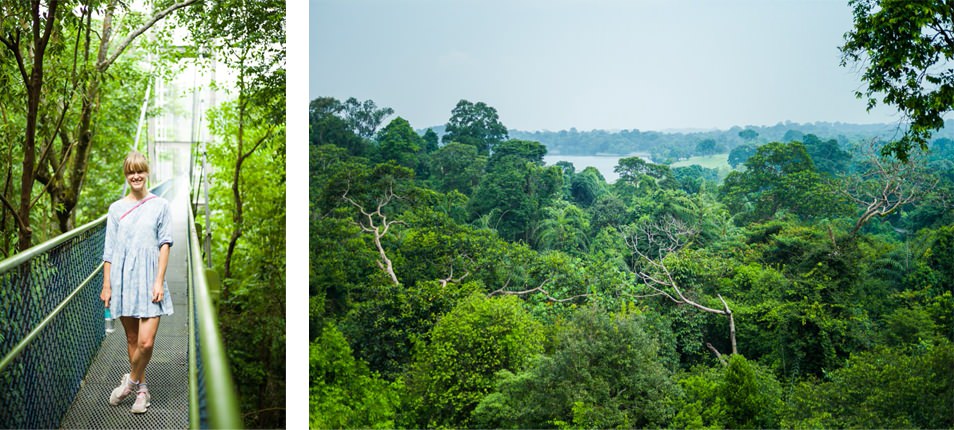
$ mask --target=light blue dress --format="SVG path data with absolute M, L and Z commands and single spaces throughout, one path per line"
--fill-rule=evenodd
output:
M 163 299 L 158 303 L 152 303 L 152 287 L 158 273 L 159 251 L 162 244 L 173 244 L 170 209 L 168 201 L 150 193 L 146 198 L 152 198 L 136 207 L 139 202 L 123 198 L 111 204 L 108 211 L 103 261 L 111 263 L 110 274 L 111 295 L 110 312 L 114 318 L 125 316 L 143 318 L 173 314 L 172 298 L 165 280 L 163 286 Z

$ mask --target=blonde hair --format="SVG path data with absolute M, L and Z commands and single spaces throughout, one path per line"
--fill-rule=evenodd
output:
M 124 158 L 123 167 L 124 174 L 129 174 L 135 172 L 141 172 L 149 173 L 149 165 L 144 155 L 137 151 L 133 150 Z

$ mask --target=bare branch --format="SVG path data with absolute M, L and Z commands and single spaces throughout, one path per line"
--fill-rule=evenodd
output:
M 455 283 L 459 283 L 471 273 L 465 271 L 464 275 L 463 275 L 458 278 L 453 278 L 454 268 L 452 264 L 450 267 L 450 271 L 449 275 L 445 278 L 439 280 L 442 288 L 446 288 L 447 284 L 452 282 Z
M 519 291 L 514 291 L 506 290 L 506 285 L 492 292 L 487 295 L 488 298 L 497 295 L 525 295 L 535 293 L 542 293 L 548 301 L 559 303 L 571 301 L 579 298 L 591 296 L 593 294 L 588 293 L 576 295 L 567 298 L 559 299 L 551 295 L 548 291 L 543 288 L 550 281 L 549 277 L 541 283 L 538 287 L 527 290 Z
M 934 189 L 939 180 L 932 177 L 924 171 L 920 158 L 915 154 L 905 162 L 880 156 L 873 139 L 861 150 L 868 165 L 868 169 L 854 177 L 848 177 L 842 180 L 843 186 L 841 193 L 863 209 L 851 234 L 855 234 L 869 221 L 875 217 L 886 217 L 904 206 L 919 200 L 922 196 Z
M 366 232 L 371 233 L 375 246 L 379 253 L 380 260 L 377 262 L 378 266 L 388 274 L 394 285 L 399 285 L 400 283 L 394 271 L 392 262 L 388 257 L 384 249 L 381 238 L 384 237 L 392 225 L 397 224 L 405 224 L 401 221 L 397 220 L 388 220 L 386 215 L 381 210 L 397 196 L 393 193 L 393 189 L 390 185 L 384 195 L 385 196 L 378 200 L 377 209 L 373 212 L 366 211 L 363 206 L 348 196 L 348 190 L 345 191 L 341 198 L 357 208 L 362 215 L 367 219 L 367 223 L 361 222 L 357 222 L 360 228 Z M 378 222 L 374 222 L 377 218 Z
M 730 327 L 729 337 L 731 341 L 733 354 L 737 354 L 737 347 L 735 333 L 734 317 L 727 303 L 721 295 L 717 295 L 723 306 L 723 309 L 717 309 L 706 306 L 688 297 L 680 286 L 663 260 L 665 256 L 660 252 L 660 258 L 654 259 L 647 256 L 640 243 L 654 243 L 658 244 L 669 243 L 669 247 L 664 246 L 658 249 L 673 252 L 685 244 L 680 244 L 681 236 L 685 232 L 679 222 L 664 222 L 653 227 L 639 230 L 630 236 L 627 241 L 631 246 L 634 252 L 645 264 L 650 271 L 640 270 L 635 273 L 653 293 L 641 297 L 648 297 L 663 296 L 678 305 L 687 305 L 705 312 L 727 316 Z M 716 351 L 717 356 L 721 358 L 721 354 Z
M 712 344 L 707 342 L 706 344 L 707 348 L 711 350 L 723 365 L 727 365 L 728 364 L 724 357 L 722 355 Z

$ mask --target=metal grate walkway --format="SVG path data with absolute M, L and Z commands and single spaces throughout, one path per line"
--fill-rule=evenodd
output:
M 151 394 L 151 405 L 145 414 L 132 414 L 130 410 L 134 398 L 130 397 L 117 406 L 108 405 L 108 398 L 112 389 L 119 385 L 122 375 L 130 371 L 124 333 L 120 323 L 116 320 L 116 331 L 105 338 L 83 380 L 79 391 L 61 423 L 63 429 L 78 428 L 86 429 L 103 428 L 158 428 L 165 429 L 189 427 L 189 366 L 188 359 L 189 337 L 188 315 L 189 311 L 187 286 L 189 245 L 188 205 L 187 188 L 176 186 L 166 197 L 170 202 L 173 218 L 173 230 L 174 244 L 171 250 L 166 279 L 173 298 L 174 314 L 161 319 L 155 342 L 154 353 L 146 370 L 146 378 Z

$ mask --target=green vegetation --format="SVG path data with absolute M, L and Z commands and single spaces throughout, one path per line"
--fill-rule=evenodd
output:
M 461 134 L 463 142 L 445 134 L 439 146 L 435 132 L 407 133 L 412 125 L 370 102 L 351 101 L 385 115 L 365 115 L 365 128 L 380 131 L 362 138 L 357 119 L 335 98 L 319 98 L 310 103 L 311 419 L 312 427 L 483 428 L 954 428 L 954 281 L 954 212 L 949 203 L 954 187 L 954 140 L 937 138 L 926 153 L 902 162 L 877 155 L 888 142 L 826 138 L 810 133 L 791 133 L 792 141 L 761 142 L 758 130 L 736 131 L 746 150 L 709 156 L 718 166 L 652 164 L 639 157 L 621 158 L 615 170 L 621 178 L 611 185 L 592 167 L 577 172 L 571 164 L 544 165 L 545 146 L 534 140 L 495 135 Z M 497 129 L 496 112 L 484 104 L 463 101 L 451 113 L 456 131 Z M 482 111 L 483 115 L 460 116 L 461 106 Z M 721 180 L 731 157 L 738 167 Z M 716 151 L 718 141 L 700 145 L 700 150 Z
M 669 167 L 687 167 L 693 165 L 698 165 L 705 168 L 720 170 L 727 170 L 731 167 L 728 162 L 729 153 L 725 153 L 721 154 L 718 154 L 702 156 L 693 156 L 686 159 L 671 163 Z
M 658 162 L 678 162 L 693 156 L 704 156 L 709 143 L 699 146 L 706 141 L 712 141 L 720 152 L 730 152 L 737 147 L 745 145 L 759 145 L 771 142 L 803 141 L 804 135 L 824 136 L 835 141 L 841 146 L 846 146 L 851 142 L 867 141 L 882 136 L 893 136 L 899 124 L 853 124 L 820 122 L 810 123 L 795 123 L 787 121 L 767 126 L 749 126 L 745 129 L 735 126 L 727 130 L 695 131 L 673 131 L 669 132 L 632 130 L 609 131 L 601 130 L 580 131 L 575 129 L 556 131 L 523 131 L 512 129 L 508 130 L 508 137 L 516 139 L 538 141 L 546 146 L 552 154 L 571 156 L 644 154 L 649 158 Z M 948 118 L 934 134 L 933 138 L 954 138 L 954 120 Z M 439 133 L 444 127 L 434 127 Z
M 209 162 L 214 166 L 209 204 L 214 210 L 211 216 L 213 253 L 214 268 L 221 274 L 223 286 L 219 299 L 219 320 L 223 322 L 222 332 L 239 395 L 245 425 L 254 428 L 285 427 L 285 290 L 286 284 L 285 243 L 285 2 L 281 0 L 221 0 L 192 7 L 181 17 L 197 45 L 209 50 L 209 58 L 227 66 L 236 75 L 232 90 L 235 98 L 208 112 L 210 133 L 215 137 L 208 149 Z
M 884 104 L 896 107 L 906 122 L 903 136 L 899 140 L 886 144 L 882 149 L 883 155 L 892 155 L 905 162 L 914 149 L 927 150 L 929 140 L 935 131 L 944 127 L 944 115 L 954 111 L 954 71 L 950 62 L 954 55 L 954 16 L 951 2 L 936 0 L 902 1 L 882 0 L 848 0 L 853 9 L 854 26 L 845 36 L 845 44 L 841 47 L 843 67 L 862 67 L 861 79 L 868 88 L 856 92 L 857 98 L 866 100 L 869 109 L 877 105 L 879 96 Z
M 156 30 L 168 21 L 167 15 L 187 7 L 191 2 L 157 5 L 151 0 L 139 11 L 114 3 L 15 1 L 0 5 L 3 18 L 0 22 L 0 118 L 0 161 L 3 169 L 0 193 L 3 209 L 0 219 L 0 253 L 9 256 L 100 216 L 119 193 L 116 170 L 134 140 L 142 97 L 152 73 L 145 65 L 147 56 L 158 53 L 170 38 L 168 32 Z M 158 69 L 175 61 L 170 55 L 157 55 L 151 64 Z

